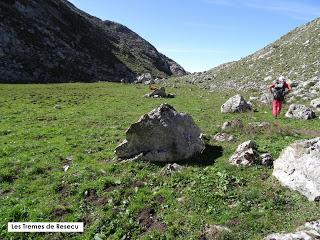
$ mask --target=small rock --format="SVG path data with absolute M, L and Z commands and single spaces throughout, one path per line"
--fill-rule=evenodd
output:
M 246 166 L 250 166 L 256 163 L 257 163 L 258 158 L 259 156 L 257 152 L 257 146 L 255 142 L 251 140 L 249 140 L 239 145 L 236 150 L 235 154 L 231 156 L 229 160 L 232 165 L 235 165 L 240 166 L 238 165 Z
M 144 97 L 155 98 L 175 98 L 175 95 L 173 94 L 168 93 L 167 95 L 166 91 L 164 87 L 159 88 L 161 89 L 156 89 L 152 92 L 145 95 Z
M 272 166 L 273 162 L 273 158 L 271 154 L 269 153 L 264 153 L 260 155 L 261 161 L 261 165 L 266 166 Z
M 176 199 L 178 200 L 176 201 L 181 202 L 185 202 L 185 197 L 181 197 Z
M 319 98 L 312 100 L 310 104 L 310 106 L 314 108 L 315 110 L 320 111 L 320 98 Z
M 155 82 L 152 78 L 151 80 L 145 81 L 144 84 L 147 85 L 155 84 Z
M 250 96 L 249 99 L 249 101 L 254 101 L 258 100 L 258 97 Z
M 270 123 L 268 122 L 255 122 L 247 124 L 254 127 L 262 128 L 270 126 Z
M 293 118 L 297 119 L 306 120 L 312 119 L 316 117 L 315 113 L 312 109 L 305 106 L 306 105 L 301 105 L 293 104 L 291 105 L 290 106 L 288 112 L 284 115 L 288 118 Z
M 223 235 L 229 233 L 231 233 L 231 230 L 228 228 L 224 226 L 218 225 L 207 225 L 204 230 L 202 235 L 202 239 L 211 240 L 222 239 Z
M 224 122 L 221 128 L 222 130 L 226 130 L 230 129 L 235 128 L 239 129 L 244 127 L 244 126 L 241 120 L 239 119 L 235 119 L 235 120 Z
M 180 165 L 176 163 L 172 163 L 174 164 L 167 164 L 164 168 L 165 171 L 171 173 L 169 172 L 174 172 L 182 170 L 183 167 Z
M 145 73 L 141 75 L 140 75 L 135 82 L 136 83 L 144 83 L 144 82 L 153 80 L 152 75 L 149 73 Z
M 218 133 L 214 136 L 214 140 L 216 141 L 223 142 L 227 141 L 229 142 L 234 140 L 234 136 L 233 135 L 229 135 L 225 133 Z
M 226 130 L 230 128 L 231 128 L 231 122 L 227 121 L 225 122 L 224 122 L 221 128 L 222 130 Z

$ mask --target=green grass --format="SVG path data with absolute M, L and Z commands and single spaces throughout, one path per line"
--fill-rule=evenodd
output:
M 140 85 L 123 85 L 108 83 L 90 84 L 24 85 L 0 85 L 0 239 L 95 239 L 130 239 L 199 239 L 205 224 L 221 224 L 230 227 L 233 233 L 227 239 L 260 239 L 272 232 L 293 230 L 306 221 L 320 219 L 319 203 L 311 202 L 299 194 L 282 187 L 271 175 L 272 169 L 256 166 L 246 168 L 231 166 L 227 161 L 239 143 L 252 138 L 258 143 L 260 151 L 270 151 L 276 158 L 284 147 L 296 140 L 312 136 L 295 134 L 293 130 L 315 130 L 320 128 L 320 120 L 306 121 L 287 120 L 283 117 L 276 120 L 272 118 L 269 107 L 265 106 L 257 106 L 258 112 L 243 114 L 220 114 L 220 105 L 234 93 L 215 92 L 211 93 L 192 87 L 171 88 L 169 92 L 177 94 L 176 99 L 146 99 L 141 96 L 148 92 L 147 87 Z M 163 166 L 141 162 L 120 162 L 115 159 L 114 149 L 125 137 L 125 130 L 142 115 L 165 102 L 171 104 L 179 111 L 189 113 L 205 134 L 212 136 L 219 131 L 219 127 L 224 121 L 239 118 L 245 123 L 244 129 L 230 130 L 236 137 L 236 143 L 222 143 L 209 142 L 223 148 L 223 155 L 216 158 L 216 154 L 208 155 L 204 162 L 185 164 L 181 172 L 166 174 L 162 171 Z M 7 233 L 7 225 L 8 221 L 85 221 L 85 230 L 84 234 L 35 234 Z M 166 226 L 165 232 L 149 231 L 145 232 L 138 222 L 138 214 L 145 208 L 154 208 L 158 219 Z M 271 123 L 271 127 L 259 130 L 248 126 L 248 122 L 267 121 Z M 62 166 L 71 162 L 70 168 L 65 172 Z M 86 191 L 93 192 L 92 198 L 84 196 Z

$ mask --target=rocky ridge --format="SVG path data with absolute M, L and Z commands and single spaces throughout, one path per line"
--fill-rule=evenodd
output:
M 137 76 L 147 72 L 151 73 L 155 77 L 166 77 L 172 75 L 182 75 L 186 73 L 181 66 L 157 51 L 155 47 L 123 25 L 109 21 L 103 21 L 80 10 L 66 0 L 31 0 L 27 1 L 21 0 L 5 0 L 0 2 L 0 83 L 25 83 L 66 82 L 120 81 L 125 78 L 127 82 L 133 82 Z
M 306 24 L 295 29 L 269 45 L 253 54 L 241 59 L 241 60 L 223 64 L 208 71 L 199 73 L 190 74 L 179 79 L 179 81 L 185 82 L 202 86 L 206 88 L 215 89 L 231 89 L 246 90 L 251 89 L 264 90 L 274 80 L 282 74 L 292 81 L 297 86 L 301 85 L 299 94 L 303 97 L 304 87 L 304 83 L 309 81 L 312 85 L 315 77 L 319 77 L 319 71 L 320 61 L 318 57 L 320 52 L 320 17 Z M 318 87 L 313 87 L 314 95 L 319 94 Z

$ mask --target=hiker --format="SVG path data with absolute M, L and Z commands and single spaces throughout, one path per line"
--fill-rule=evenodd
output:
M 269 87 L 270 91 L 273 95 L 272 109 L 272 113 L 275 118 L 277 118 L 280 114 L 282 107 L 282 105 L 285 99 L 285 95 L 289 93 L 291 90 L 292 89 L 290 85 L 286 82 L 286 78 L 282 76 L 281 76 Z

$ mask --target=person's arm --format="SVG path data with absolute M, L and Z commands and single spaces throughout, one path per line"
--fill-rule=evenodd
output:
M 275 84 L 271 84 L 273 85 L 270 85 L 269 90 L 272 94 L 272 91 L 275 86 Z
M 287 83 L 287 85 L 286 83 L 288 91 L 289 93 L 292 89 L 291 85 Z
M 289 94 L 289 93 L 292 89 L 291 85 L 287 83 L 286 82 L 284 86 L 286 90 L 287 88 L 287 91 L 285 91 L 285 95 Z

